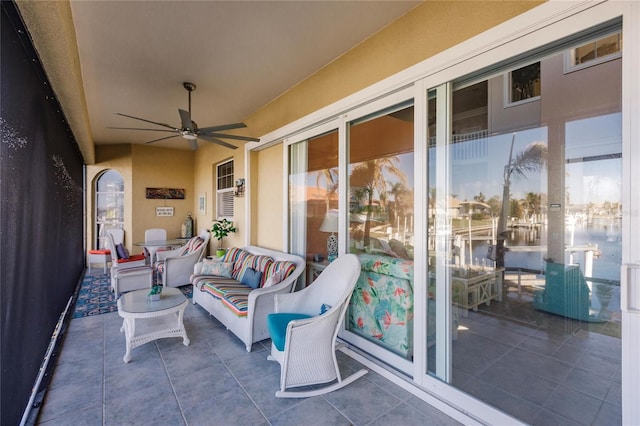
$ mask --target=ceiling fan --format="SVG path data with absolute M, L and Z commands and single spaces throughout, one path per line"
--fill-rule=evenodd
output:
M 107 127 L 113 129 L 153 131 L 175 133 L 172 135 L 144 142 L 148 144 L 176 137 L 181 137 L 187 140 L 192 150 L 197 150 L 197 139 L 201 139 L 210 142 L 232 149 L 237 149 L 237 146 L 224 142 L 219 138 L 248 141 L 260 142 L 257 138 L 221 133 L 221 131 L 247 127 L 244 123 L 235 123 L 199 128 L 195 122 L 191 119 L 191 92 L 196 89 L 196 85 L 189 82 L 184 82 L 183 85 L 188 92 L 189 106 L 189 111 L 178 109 L 181 121 L 181 128 L 117 112 L 114 114 L 149 123 L 166 128 L 167 129 L 145 128 Z

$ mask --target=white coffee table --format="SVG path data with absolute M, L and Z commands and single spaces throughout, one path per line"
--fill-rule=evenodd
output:
M 125 333 L 126 345 L 126 352 L 123 359 L 126 364 L 131 360 L 131 350 L 141 345 L 161 338 L 182 337 L 184 346 L 188 346 L 190 341 L 185 330 L 183 320 L 184 313 L 189 301 L 179 289 L 167 287 L 163 289 L 160 301 L 150 301 L 148 297 L 149 289 L 133 291 L 126 293 L 117 301 L 118 313 L 124 320 L 120 331 Z

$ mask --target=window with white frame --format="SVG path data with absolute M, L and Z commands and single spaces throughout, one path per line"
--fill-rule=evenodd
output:
M 217 218 L 222 218 L 233 219 L 234 213 L 234 164 L 232 159 L 216 165 L 216 193 L 217 203 L 216 214 Z
M 570 72 L 585 68 L 621 57 L 622 51 L 622 32 L 619 31 L 612 34 L 609 34 L 581 45 L 566 52 L 565 55 L 565 72 Z

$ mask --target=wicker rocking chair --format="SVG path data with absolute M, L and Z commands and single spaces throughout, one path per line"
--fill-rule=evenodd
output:
M 344 318 L 348 303 L 360 272 L 360 262 L 355 255 L 347 254 L 341 256 L 330 264 L 311 285 L 298 292 L 275 295 L 275 313 L 268 315 L 268 326 L 272 341 L 271 355 L 267 359 L 278 361 L 281 366 L 280 390 L 275 393 L 276 397 L 302 398 L 324 394 L 344 387 L 366 374 L 367 370 L 362 369 L 343 379 L 340 373 L 336 357 L 337 335 Z M 288 388 L 327 383 L 328 385 L 305 391 L 289 391 Z

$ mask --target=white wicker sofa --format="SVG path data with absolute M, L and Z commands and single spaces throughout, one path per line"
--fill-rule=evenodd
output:
M 250 353 L 253 343 L 269 338 L 267 326 L 267 315 L 274 312 L 274 294 L 293 292 L 297 280 L 303 272 L 307 263 L 301 257 L 269 249 L 253 246 L 230 249 L 224 257 L 212 261 L 206 259 L 195 265 L 191 281 L 193 285 L 193 304 L 200 305 L 238 337 L 246 345 L 246 350 Z M 248 268 L 262 272 L 258 288 L 253 288 L 240 282 Z M 216 268 L 216 262 L 225 264 L 225 274 L 228 270 L 229 264 L 233 264 L 232 277 L 206 273 Z M 283 280 L 271 286 L 269 281 L 275 274 Z M 264 287 L 265 282 L 269 287 Z

